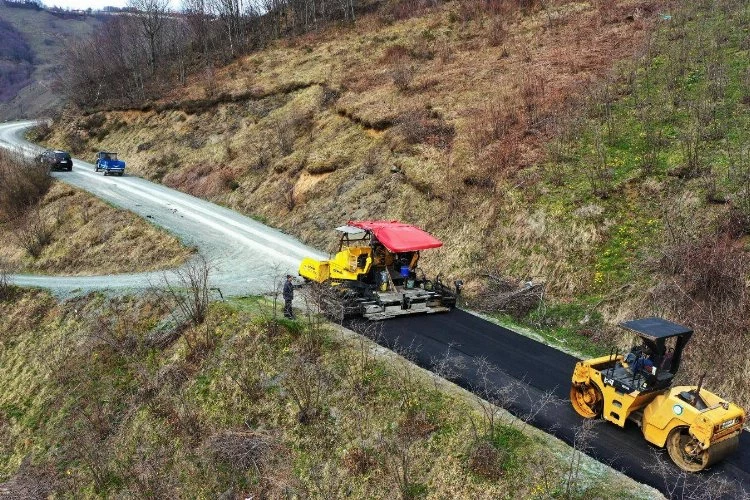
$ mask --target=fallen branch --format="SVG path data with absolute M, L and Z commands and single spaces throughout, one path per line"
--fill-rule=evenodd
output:
M 522 317 L 538 307 L 542 301 L 545 289 L 545 283 L 535 283 L 531 281 L 523 281 L 492 274 L 483 274 L 486 279 L 484 289 L 477 297 L 474 304 L 477 309 L 487 312 L 500 312 L 509 314 L 515 317 Z

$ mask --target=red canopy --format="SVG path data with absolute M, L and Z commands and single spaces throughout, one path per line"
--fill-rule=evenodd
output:
M 423 230 L 412 225 L 402 223 L 398 221 L 349 221 L 348 225 L 372 232 L 376 239 L 390 251 L 394 253 L 423 250 L 442 246 L 442 242 Z

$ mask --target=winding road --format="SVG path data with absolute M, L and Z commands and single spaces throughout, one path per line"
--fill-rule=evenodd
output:
M 275 280 L 287 273 L 296 274 L 300 260 L 306 256 L 329 257 L 317 250 L 302 244 L 294 238 L 226 208 L 135 176 L 109 177 L 94 172 L 94 165 L 75 159 L 72 172 L 52 172 L 53 177 L 85 190 L 118 207 L 134 212 L 175 235 L 186 245 L 196 247 L 212 266 L 211 282 L 226 295 L 242 295 L 264 293 L 271 289 Z M 49 288 L 59 294 L 104 289 L 136 290 L 148 288 L 163 282 L 165 275 L 169 278 L 172 272 L 153 272 L 84 277 L 80 276 L 71 277 L 30 275 L 14 275 L 9 278 L 18 285 Z M 22 138 L 24 130 L 34 125 L 33 121 L 0 124 L 0 146 L 33 156 L 44 150 Z
M 463 311 L 457 310 L 449 314 L 398 318 L 379 323 L 348 322 L 346 326 L 373 338 L 382 345 L 408 354 L 415 362 L 429 369 L 439 366 L 441 373 L 461 385 L 480 394 L 497 387 L 510 388 L 503 393 L 504 404 L 510 411 L 570 444 L 581 443 L 581 421 L 567 401 L 572 370 L 577 358 Z M 213 265 L 212 283 L 226 295 L 244 295 L 269 291 L 274 278 L 289 272 L 295 273 L 300 259 L 305 256 L 328 257 L 291 237 L 223 207 L 136 177 L 105 177 L 94 172 L 94 165 L 75 159 L 73 171 L 53 174 L 59 179 L 90 192 L 114 205 L 135 212 L 176 235 L 187 245 L 195 246 Z M 635 425 L 622 429 L 599 421 L 591 430 L 584 447 L 586 453 L 639 481 L 650 485 L 672 498 L 747 498 L 750 491 L 750 436 L 743 432 L 739 451 L 700 476 L 680 474 L 663 452 L 647 444 Z M 45 287 L 63 293 L 101 289 L 138 289 L 150 287 L 164 279 L 164 272 L 90 277 L 64 277 L 16 275 L 10 278 L 19 285 Z M 16 122 L 0 125 L 0 146 L 19 150 L 28 155 L 35 155 L 41 148 L 23 140 L 22 133 L 34 122 Z M 494 368 L 489 371 L 483 370 L 487 363 Z

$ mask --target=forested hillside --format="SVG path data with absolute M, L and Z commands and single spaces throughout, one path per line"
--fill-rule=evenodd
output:
M 0 48 L 0 102 L 6 102 L 14 97 L 17 91 L 29 83 L 34 59 L 32 51 L 21 34 L 9 23 L 0 18 L 0 39 L 4 42 Z
M 74 15 L 44 10 L 32 3 L 1 1 L 0 6 L 0 87 L 0 119 L 5 120 L 15 118 L 36 117 L 52 114 L 61 105 L 61 96 L 55 87 L 54 80 L 60 77 L 63 71 L 61 62 L 70 42 L 88 37 L 99 22 L 95 17 L 78 14 Z

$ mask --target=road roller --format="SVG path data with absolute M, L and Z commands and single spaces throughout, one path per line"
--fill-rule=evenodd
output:
M 585 419 L 602 418 L 623 428 L 628 420 L 638 424 L 647 442 L 666 449 L 671 460 L 681 469 L 688 472 L 699 472 L 722 460 L 737 449 L 746 415 L 743 409 L 704 388 L 702 376 L 696 386 L 673 386 L 672 382 L 678 371 L 683 351 L 693 333 L 691 329 L 661 318 L 651 317 L 623 322 L 619 325 L 632 333 L 638 341 L 626 354 L 619 353 L 614 350 L 608 355 L 578 362 L 573 372 L 570 398 L 574 410 Z

